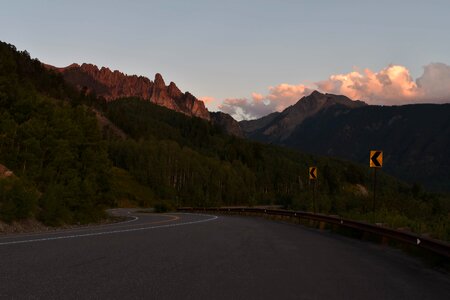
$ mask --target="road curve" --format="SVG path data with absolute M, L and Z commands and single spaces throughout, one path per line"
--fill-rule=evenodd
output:
M 394 249 L 350 239 L 337 235 L 295 225 L 249 217 L 173 213 L 167 214 L 143 214 L 126 210 L 116 210 L 115 214 L 130 215 L 132 219 L 121 223 L 45 233 L 0 236 L 0 298 L 77 299 L 326 299 L 450 299 L 450 277 L 446 274 L 430 269 L 417 260 Z

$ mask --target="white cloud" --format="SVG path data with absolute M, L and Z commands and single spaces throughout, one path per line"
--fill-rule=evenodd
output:
M 422 102 L 445 103 L 450 102 L 450 66 L 442 63 L 432 63 L 424 67 L 424 72 L 422 76 L 417 79 L 417 84 L 418 88 L 421 93 L 421 98 Z
M 266 102 L 262 99 L 258 100 L 258 97 L 250 99 L 246 98 L 228 98 L 223 101 L 219 106 L 220 110 L 233 116 L 236 120 L 248 119 L 252 119 L 269 114 L 275 110 L 274 103 Z
M 352 99 L 359 99 L 371 104 L 402 104 L 416 102 L 419 94 L 418 86 L 411 77 L 408 69 L 399 65 L 390 65 L 378 72 L 376 72 L 366 69 L 362 72 L 355 71 L 345 74 L 332 75 L 327 80 L 321 81 L 316 83 L 318 90 L 325 92 L 345 95 Z

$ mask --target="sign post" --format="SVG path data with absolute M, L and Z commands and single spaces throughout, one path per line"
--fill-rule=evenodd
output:
M 376 182 L 377 176 L 376 178 L 377 170 L 378 168 L 382 168 L 383 162 L 383 151 L 377 150 L 372 150 L 371 152 L 370 150 L 370 155 L 369 164 L 371 168 L 374 168 L 374 174 L 373 193 L 373 197 L 372 210 L 373 214 L 375 214 L 376 196 L 376 186 L 377 180 Z
M 313 182 L 313 210 L 315 214 L 316 212 L 316 203 L 315 196 L 316 190 L 317 172 L 317 167 L 309 167 L 309 177 L 310 183 Z

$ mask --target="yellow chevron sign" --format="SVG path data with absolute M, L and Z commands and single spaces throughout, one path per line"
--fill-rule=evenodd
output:
M 370 161 L 369 159 L 370 167 L 373 168 L 381 168 L 383 164 L 383 151 L 377 150 L 374 150 L 370 151 Z
M 317 167 L 310 167 L 309 170 L 309 178 L 310 180 L 314 180 L 317 179 Z

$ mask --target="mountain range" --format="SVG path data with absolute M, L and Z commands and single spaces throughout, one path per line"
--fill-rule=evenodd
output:
M 153 81 L 143 76 L 127 75 L 117 70 L 113 71 L 105 67 L 100 68 L 91 64 L 73 64 L 64 68 L 59 68 L 48 65 L 44 66 L 61 74 L 68 83 L 87 94 L 92 93 L 108 102 L 127 97 L 136 97 L 192 117 L 197 117 L 207 120 L 221 128 L 228 134 L 261 142 L 286 146 L 310 153 L 338 157 L 366 164 L 369 151 L 373 149 L 385 150 L 385 171 L 409 182 L 418 182 L 437 190 L 450 190 L 450 176 L 448 171 L 450 160 L 445 154 L 450 146 L 450 105 L 435 105 L 373 106 L 359 100 L 354 100 L 342 95 L 325 94 L 315 91 L 301 99 L 293 105 L 280 112 L 275 112 L 258 119 L 238 122 L 224 112 L 209 112 L 203 102 L 188 92 L 181 92 L 173 81 L 166 85 L 161 75 L 157 72 Z
M 133 75 L 127 75 L 117 70 L 113 71 L 106 67 L 99 68 L 95 65 L 86 63 L 80 65 L 75 63 L 66 67 L 60 68 L 46 64 L 42 64 L 48 69 L 53 70 L 61 74 L 67 82 L 79 90 L 86 94 L 90 93 L 103 99 L 108 102 L 127 97 L 136 97 L 184 114 L 190 116 L 198 117 L 207 120 L 220 127 L 228 134 L 240 137 L 244 136 L 237 121 L 233 119 L 230 115 L 220 112 L 212 113 L 208 111 L 203 102 L 188 92 L 182 92 L 173 81 L 166 85 L 161 73 L 156 73 L 153 82 L 148 77 Z
M 287 108 L 281 112 L 276 112 L 260 119 L 240 122 L 241 127 L 248 138 L 266 143 L 272 143 L 297 149 L 305 152 L 348 159 L 363 164 L 368 164 L 370 150 L 383 150 L 385 163 L 383 169 L 389 173 L 409 182 L 417 182 L 435 190 L 450 191 L 450 158 L 448 154 L 450 147 L 450 104 L 417 104 L 398 106 L 382 106 L 368 105 L 361 101 L 354 101 L 344 96 L 320 93 L 316 91 L 310 95 L 302 98 L 294 105 Z
M 298 125 L 308 118 L 314 116 L 319 112 L 332 106 L 339 105 L 349 108 L 356 108 L 368 105 L 361 101 L 354 101 L 345 96 L 340 95 L 324 94 L 314 90 L 310 95 L 302 98 L 295 104 L 287 108 L 281 112 L 275 112 L 259 119 L 247 121 L 241 121 L 240 125 L 245 135 L 250 138 L 272 143 L 281 143 L 289 137 Z

